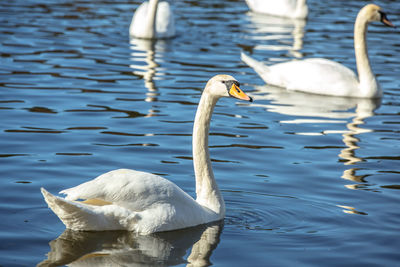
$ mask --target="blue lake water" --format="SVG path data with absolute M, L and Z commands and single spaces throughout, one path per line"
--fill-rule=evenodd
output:
M 121 266 L 137 263 L 142 265 L 289 266 L 313 265 L 318 266 L 395 266 L 400 264 L 400 115 L 400 82 L 399 75 L 400 35 L 398 30 L 375 23 L 369 27 L 368 46 L 373 69 L 384 91 L 382 101 L 335 98 L 292 93 L 265 85 L 255 72 L 239 60 L 243 50 L 268 63 L 281 62 L 296 58 L 323 57 L 335 60 L 354 69 L 353 32 L 354 17 L 366 1 L 309 1 L 310 14 L 307 21 L 292 21 L 249 13 L 245 1 L 232 0 L 220 1 L 170 1 L 174 9 L 178 36 L 174 39 L 152 43 L 129 39 L 128 30 L 132 14 L 140 1 L 2 0 L 0 4 L 0 235 L 0 266 L 62 266 L 79 259 L 84 266 Z M 196 106 L 206 81 L 218 73 L 232 74 L 241 82 L 241 88 L 255 98 L 254 104 L 224 98 L 217 104 L 211 125 L 210 149 L 215 175 L 226 202 L 227 212 L 223 223 L 146 236 L 123 232 L 87 233 L 64 232 L 65 227 L 47 207 L 40 193 L 40 186 L 55 193 L 117 168 L 130 168 L 159 174 L 171 180 L 193 196 L 195 191 L 191 151 L 191 133 Z M 396 1 L 378 1 L 394 24 L 400 25 L 400 3 Z

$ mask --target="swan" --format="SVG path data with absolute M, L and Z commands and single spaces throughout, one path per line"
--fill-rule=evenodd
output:
M 355 22 L 354 33 L 354 45 L 358 76 L 351 70 L 343 65 L 327 59 L 319 58 L 315 58 L 291 61 L 268 66 L 250 57 L 242 52 L 241 55 L 242 60 L 256 71 L 266 83 L 291 90 L 300 91 L 323 95 L 328 95 L 346 97 L 373 98 L 382 98 L 382 91 L 372 71 L 368 57 L 366 41 L 366 34 L 368 23 L 372 21 L 380 21 L 387 26 L 394 27 L 380 7 L 374 4 L 368 4 L 361 9 L 358 14 Z
M 239 88 L 239 84 L 234 77 L 227 75 L 216 75 L 207 82 L 199 102 L 195 118 L 193 130 L 193 157 L 196 185 L 196 199 L 194 199 L 172 182 L 162 177 L 149 173 L 126 169 L 114 170 L 101 175 L 94 179 L 69 189 L 63 190 L 59 193 L 66 194 L 65 198 L 56 196 L 41 188 L 45 200 L 50 208 L 60 219 L 68 229 L 86 231 L 123 230 L 133 231 L 144 234 L 180 229 L 216 221 L 223 219 L 225 215 L 225 204 L 214 177 L 208 147 L 208 133 L 213 110 L 220 97 L 231 97 L 252 102 L 252 98 L 248 96 Z
M 246 2 L 251 11 L 264 14 L 295 19 L 305 19 L 308 14 L 308 7 L 305 0 L 246 0 Z
M 155 0 L 151 0 L 143 3 L 138 7 L 132 18 L 129 30 L 130 35 L 137 38 L 150 39 L 170 38 L 175 36 L 175 25 L 173 13 L 168 2 Z

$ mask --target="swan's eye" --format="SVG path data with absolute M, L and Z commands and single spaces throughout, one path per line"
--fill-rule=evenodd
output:
M 234 80 L 230 80 L 226 81 L 222 81 L 222 84 L 223 82 L 226 86 L 226 90 L 227 88 L 228 92 L 232 89 L 232 86 L 239 94 L 240 90 L 241 89 L 237 89 L 240 87 L 240 83 L 238 81 Z M 234 85 L 236 86 L 233 86 Z
M 222 82 L 222 83 L 226 84 L 229 88 L 234 84 L 239 87 L 240 87 L 240 83 L 238 81 L 234 80 L 227 80 L 229 81 L 224 80 L 220 82 Z

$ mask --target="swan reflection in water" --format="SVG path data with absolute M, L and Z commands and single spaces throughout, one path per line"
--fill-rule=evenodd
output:
M 175 231 L 156 233 L 148 235 L 140 235 L 134 232 L 118 231 L 90 232 L 84 232 L 67 230 L 56 239 L 50 242 L 50 251 L 47 255 L 47 259 L 38 264 L 38 266 L 61 266 L 65 265 L 72 266 L 125 266 L 129 265 L 152 266 L 161 266 L 182 264 L 187 263 L 187 266 L 211 266 L 210 257 L 213 251 L 218 245 L 223 225 L 223 220 L 218 222 Z M 190 255 L 184 259 L 191 247 Z
M 159 56 L 157 60 L 162 63 L 162 53 L 165 49 L 167 41 L 161 40 L 156 41 L 154 40 L 148 40 L 132 38 L 130 40 L 130 47 L 132 51 L 131 54 L 131 61 L 133 62 L 129 67 L 133 69 L 132 73 L 140 78 L 144 80 L 144 84 L 147 90 L 145 101 L 148 102 L 157 102 L 157 98 L 159 94 L 154 82 L 157 78 L 157 76 L 163 75 L 162 70 L 163 70 L 158 63 L 156 63 L 156 51 L 159 52 Z M 155 112 L 154 110 L 149 110 L 147 116 L 153 116 Z
M 304 57 L 300 51 L 303 46 L 304 28 L 306 24 L 306 21 L 302 19 L 293 19 L 271 16 L 252 12 L 248 12 L 247 14 L 251 22 L 251 28 L 252 35 L 249 35 L 253 40 L 262 42 L 263 44 L 256 45 L 253 49 L 275 51 L 288 51 L 290 56 L 298 58 Z M 283 60 L 279 57 L 279 61 Z
M 255 86 L 256 91 L 254 97 L 258 101 L 251 106 L 256 106 L 264 108 L 268 111 L 296 117 L 293 119 L 280 121 L 280 123 L 292 124 L 319 123 L 326 123 L 345 124 L 346 129 L 340 130 L 322 130 L 318 132 L 300 132 L 294 133 L 300 135 L 315 135 L 342 134 L 342 140 L 345 146 L 340 152 L 338 156 L 343 164 L 350 167 L 343 171 L 342 178 L 355 182 L 356 184 L 345 185 L 348 189 L 358 189 L 363 187 L 366 175 L 357 175 L 356 172 L 360 169 L 353 166 L 364 160 L 356 155 L 356 150 L 360 148 L 357 143 L 360 141 L 357 136 L 364 133 L 372 132 L 373 130 L 359 127 L 364 124 L 364 120 L 374 115 L 374 111 L 380 106 L 381 100 L 377 99 L 348 98 L 324 96 L 288 91 L 277 87 L 266 85 L 262 86 Z M 358 212 L 354 208 L 346 206 L 339 206 L 345 208 L 344 212 L 349 213 L 365 214 L 362 212 Z M 260 104 L 263 100 L 267 100 L 269 104 Z

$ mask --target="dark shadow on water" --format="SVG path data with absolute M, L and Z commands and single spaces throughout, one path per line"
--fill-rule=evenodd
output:
M 50 249 L 47 259 L 39 263 L 37 266 L 61 266 L 69 264 L 76 264 L 80 266 L 125 266 L 129 265 L 158 266 L 167 266 L 187 263 L 190 266 L 211 266 L 210 257 L 213 251 L 218 245 L 223 227 L 223 221 L 217 222 L 185 229 L 174 231 L 165 232 L 148 235 L 140 235 L 134 232 L 118 231 L 90 232 L 84 232 L 68 230 L 64 231 L 58 238 L 50 242 Z M 190 254 L 187 252 L 191 248 Z

